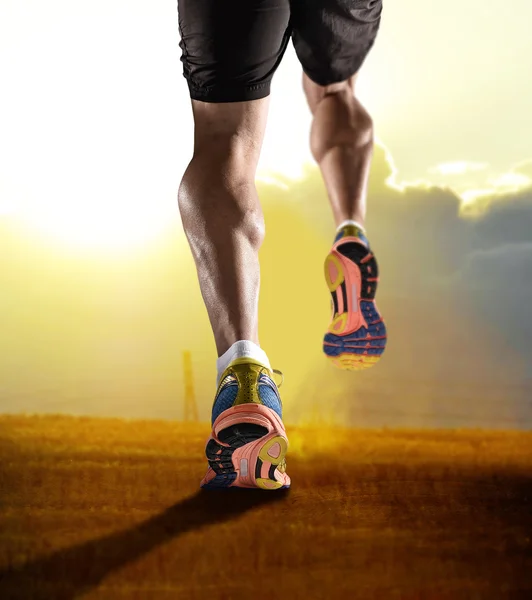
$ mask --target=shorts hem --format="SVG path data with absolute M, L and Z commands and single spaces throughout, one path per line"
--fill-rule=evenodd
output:
M 242 102 L 256 100 L 264 98 L 270 95 L 271 81 L 268 81 L 257 84 L 242 86 L 223 86 L 197 87 L 188 82 L 189 91 L 191 99 L 211 103 L 219 103 Z
M 365 59 L 361 61 L 348 70 L 332 73 L 325 76 L 321 74 L 313 73 L 303 67 L 304 73 L 317 85 L 324 87 L 346 81 L 359 72 L 365 60 Z

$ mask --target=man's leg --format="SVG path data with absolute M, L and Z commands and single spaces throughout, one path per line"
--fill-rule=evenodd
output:
M 373 147 L 373 126 L 371 117 L 355 96 L 356 75 L 342 82 L 321 87 L 304 74 L 303 85 L 309 106 L 313 115 L 310 139 L 312 153 L 320 168 L 327 190 L 337 230 L 335 241 L 325 263 L 325 276 L 333 301 L 332 321 L 324 338 L 323 350 L 333 364 L 344 369 L 360 369 L 372 366 L 382 355 L 386 342 L 386 329 L 374 300 L 378 278 L 378 266 L 365 234 L 366 198 Z
M 214 334 L 217 351 L 217 388 L 212 408 L 212 432 L 205 451 L 209 466 L 200 486 L 209 489 L 233 486 L 249 488 L 278 489 L 289 487 L 290 479 L 285 472 L 285 457 L 288 443 L 282 419 L 282 404 L 268 357 L 258 343 L 258 302 L 260 278 L 258 252 L 264 236 L 264 224 L 254 180 L 265 128 L 271 79 L 283 55 L 290 36 L 288 0 L 234 0 L 227 4 L 214 0 L 178 0 L 179 22 L 184 73 L 189 87 L 195 124 L 194 153 L 179 190 L 178 201 L 184 227 L 196 264 L 200 286 Z
M 218 390 L 214 401 L 212 417 L 213 429 L 206 450 L 209 468 L 201 484 L 205 489 L 233 486 L 277 489 L 290 486 L 290 478 L 284 473 L 287 438 L 281 419 L 281 403 L 267 356 L 258 345 L 258 303 L 260 276 L 258 254 L 264 235 L 263 216 L 254 180 L 265 128 L 269 98 L 231 103 L 208 103 L 192 100 L 195 126 L 194 155 L 185 173 L 179 190 L 178 201 L 184 227 L 196 264 L 200 286 L 212 327 L 218 352 Z
M 307 75 L 303 73 L 303 86 L 309 107 L 313 116 L 310 139 L 311 151 L 321 170 L 331 205 L 335 222 L 337 227 L 346 220 L 353 220 L 363 227 L 365 222 L 367 185 L 373 149 L 373 124 L 370 116 L 355 95 L 356 74 L 345 81 L 325 86 L 321 86 L 313 82 Z
M 311 150 L 323 176 L 336 225 L 336 234 L 331 250 L 325 259 L 325 276 L 332 300 L 332 318 L 323 341 L 323 351 L 335 366 L 347 369 L 360 369 L 372 366 L 383 353 L 386 342 L 386 328 L 374 302 L 378 279 L 378 266 L 365 233 L 366 197 L 373 146 L 373 130 L 371 117 L 355 96 L 356 77 L 375 40 L 379 28 L 382 6 L 381 0 L 322 0 L 318 3 L 299 2 L 295 4 L 293 39 L 296 52 L 304 69 L 303 86 L 313 118 L 310 138 Z
M 201 290 L 213 331 L 219 357 L 238 340 L 250 340 L 258 344 L 258 302 L 260 278 L 258 252 L 264 237 L 264 225 L 263 216 L 255 185 L 255 174 L 264 134 L 269 102 L 267 98 L 246 102 L 224 103 L 209 103 L 192 100 L 195 128 L 193 157 L 185 173 L 179 190 L 178 201 L 185 231 L 195 260 Z

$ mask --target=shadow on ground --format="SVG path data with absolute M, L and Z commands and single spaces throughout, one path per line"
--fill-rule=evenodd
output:
M 185 533 L 205 526 L 228 521 L 262 505 L 280 502 L 288 496 L 290 490 L 282 490 L 272 493 L 255 490 L 234 490 L 201 491 L 172 506 L 158 515 L 130 529 L 55 552 L 48 557 L 30 562 L 16 570 L 0 570 L 0 595 L 3 599 L 46 600 L 70 600 L 78 597 L 95 587 L 108 575 L 161 545 Z

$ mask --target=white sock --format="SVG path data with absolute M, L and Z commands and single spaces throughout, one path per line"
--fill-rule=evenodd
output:
M 217 359 L 217 385 L 218 385 L 222 374 L 232 361 L 237 358 L 242 358 L 246 357 L 254 359 L 266 366 L 271 370 L 271 366 L 268 357 L 262 348 L 253 342 L 248 340 L 239 340 L 232 345 L 224 354 Z
M 347 225 L 353 225 L 359 228 L 365 233 L 365 227 L 353 220 L 345 220 L 337 227 L 336 232 L 337 232 L 342 228 Z

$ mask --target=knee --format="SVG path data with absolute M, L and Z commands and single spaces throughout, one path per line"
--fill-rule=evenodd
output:
M 310 142 L 312 155 L 319 162 L 328 151 L 339 146 L 347 146 L 355 148 L 365 147 L 372 144 L 374 135 L 373 121 L 370 115 L 354 95 L 352 89 L 346 85 L 334 88 L 326 92 L 316 104 Z

